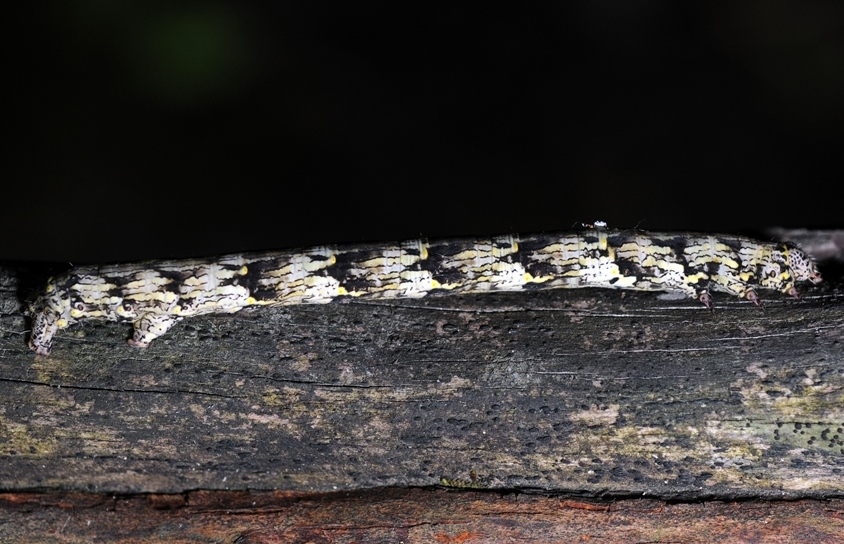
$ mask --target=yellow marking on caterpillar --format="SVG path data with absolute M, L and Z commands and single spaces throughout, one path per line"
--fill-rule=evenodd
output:
M 699 282 L 701 280 L 708 279 L 708 275 L 706 273 L 700 272 L 699 273 L 692 275 L 686 277 L 686 281 L 689 283 L 693 283 L 695 284 Z

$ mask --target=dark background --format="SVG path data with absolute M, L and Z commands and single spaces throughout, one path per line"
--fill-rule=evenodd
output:
M 505 8 L 463 3 L 102 2 L 76 1 L 23 3 L 6 14 L 12 46 L 6 50 L 6 153 L 0 259 L 86 262 L 194 256 L 325 243 L 568 229 L 582 221 L 603 220 L 616 227 L 744 232 L 770 227 L 841 227 L 842 129 L 844 118 L 844 2 L 707 2 L 639 1 L 520 3 Z

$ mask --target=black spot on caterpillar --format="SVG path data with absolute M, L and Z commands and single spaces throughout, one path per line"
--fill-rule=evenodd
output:
M 373 245 L 326 246 L 298 250 L 261 252 L 229 255 L 214 259 L 176 260 L 75 268 L 49 280 L 42 294 L 26 310 L 33 322 L 29 345 L 37 354 L 49 355 L 56 331 L 87 319 L 133 323 L 134 332 L 129 345 L 141 348 L 168 331 L 177 322 L 187 317 L 215 313 L 234 313 L 248 306 L 327 303 L 339 297 L 383 298 L 418 298 L 435 291 L 462 293 L 540 289 L 593 287 L 681 293 L 712 307 L 712 292 L 725 292 L 760 305 L 759 289 L 775 290 L 798 297 L 795 282 L 821 282 L 816 265 L 802 250 L 788 243 L 769 243 L 738 236 L 688 233 L 650 233 L 632 230 L 613 230 L 597 225 L 581 232 L 463 239 L 419 240 Z

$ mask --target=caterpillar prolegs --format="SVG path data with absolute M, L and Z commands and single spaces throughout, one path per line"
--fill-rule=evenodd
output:
M 569 233 L 434 240 L 418 240 L 376 245 L 324 246 L 298 250 L 233 254 L 214 259 L 151 261 L 144 263 L 78 267 L 49 280 L 45 289 L 26 312 L 33 318 L 29 347 L 40 355 L 49 355 L 55 332 L 84 319 L 133 322 L 134 332 L 129 345 L 143 348 L 185 317 L 214 313 L 234 313 L 248 306 L 326 303 L 341 297 L 382 298 L 419 298 L 433 292 L 469 293 L 559 288 L 594 287 L 682 293 L 712 308 L 712 292 L 726 292 L 760 305 L 758 289 L 775 290 L 798 297 L 795 282 L 821 282 L 816 264 L 802 250 L 788 243 L 767 243 L 739 236 L 686 233 L 662 233 L 606 229 L 597 223 L 595 228 Z

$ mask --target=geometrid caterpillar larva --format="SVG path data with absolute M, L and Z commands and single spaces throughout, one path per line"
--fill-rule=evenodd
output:
M 144 263 L 78 267 L 52 279 L 27 312 L 33 322 L 29 345 L 37 354 L 49 355 L 56 331 L 86 318 L 133 323 L 135 329 L 129 345 L 143 348 L 185 317 L 214 313 L 233 313 L 249 306 L 326 303 L 341 297 L 382 298 L 420 298 L 433 291 L 461 293 L 590 287 L 676 292 L 695 298 L 710 308 L 713 303 L 711 292 L 726 292 L 759 304 L 758 289 L 776 290 L 797 297 L 795 282 L 821 280 L 816 265 L 802 250 L 788 243 L 769 243 L 738 236 L 688 233 L 662 233 L 606 229 L 601 226 L 578 232 L 522 236 L 510 235 L 473 239 L 415 240 L 388 244 L 313 247 L 308 249 L 237 254 L 211 259 L 154 261 Z

